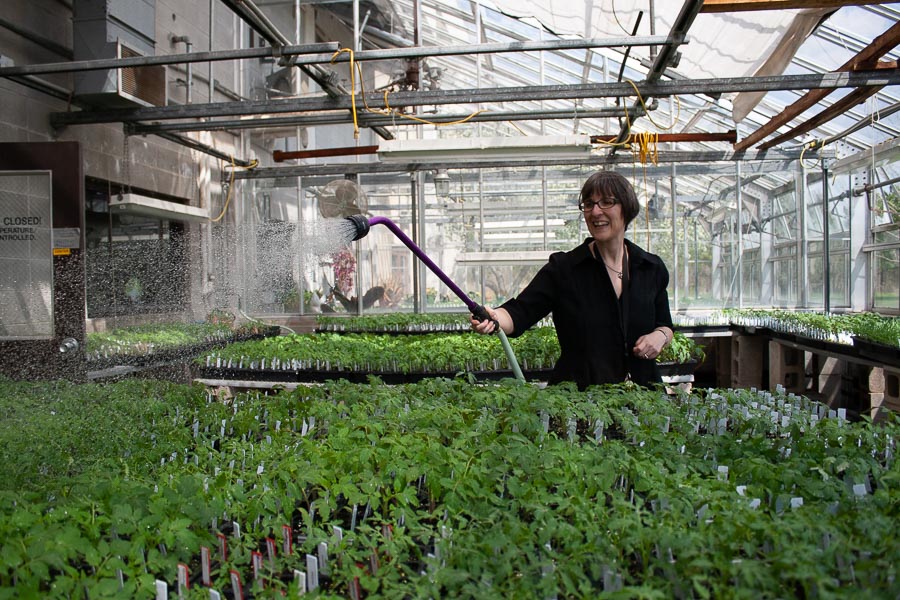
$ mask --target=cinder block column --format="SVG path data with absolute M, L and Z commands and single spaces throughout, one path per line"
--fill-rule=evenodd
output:
M 765 341 L 759 337 L 750 335 L 737 335 L 731 339 L 731 388 L 747 388 L 751 387 L 764 388 L 763 373 L 763 365 L 765 350 Z
M 875 420 L 886 417 L 886 411 L 900 412 L 900 371 L 877 368 L 873 368 L 870 373 L 869 382 L 870 411 L 871 417 Z
M 840 405 L 841 399 L 841 384 L 844 371 L 846 367 L 846 363 L 838 358 L 817 355 L 818 359 L 817 372 L 813 373 L 816 379 L 817 391 L 821 396 L 821 400 L 831 407 L 836 408 Z
M 769 389 L 775 389 L 777 385 L 783 386 L 786 391 L 801 394 L 806 391 L 806 376 L 805 372 L 806 362 L 805 352 L 784 345 L 776 341 L 769 341 Z

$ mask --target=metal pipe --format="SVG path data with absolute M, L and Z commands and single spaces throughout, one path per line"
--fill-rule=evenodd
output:
M 830 289 L 830 242 L 828 196 L 828 168 L 824 161 L 822 166 L 823 194 L 823 254 L 824 298 L 823 307 L 825 313 L 829 313 L 831 308 Z
M 186 93 L 185 104 L 192 104 L 192 87 L 193 83 L 192 76 L 192 63 L 188 62 L 186 65 Z M 184 42 L 186 54 L 191 54 L 193 45 L 188 36 L 173 36 L 171 39 L 171 44 L 173 45 Z
M 229 162 L 233 161 L 236 166 L 247 168 L 253 167 L 256 163 L 253 161 L 235 158 L 233 156 L 223 152 L 197 141 L 187 137 L 175 134 L 162 132 L 155 135 L 172 142 Z M 129 135 L 127 129 L 125 135 Z
M 259 129 L 283 127 L 328 125 L 333 124 L 343 124 L 352 122 L 352 116 L 344 112 L 339 113 L 252 119 L 236 119 L 208 121 L 200 123 L 191 122 L 177 123 L 138 123 L 134 125 L 134 133 L 154 133 L 158 131 L 183 132 L 196 131 L 218 131 L 234 129 Z M 596 110 L 577 109 L 573 110 L 550 110 L 533 112 L 525 111 L 493 111 L 481 113 L 473 116 L 459 113 L 427 116 L 429 120 L 436 123 L 454 122 L 469 117 L 468 122 L 500 122 L 521 119 L 533 120 L 578 119 L 620 117 L 625 115 L 625 108 L 604 108 Z M 357 119 L 361 126 L 413 125 L 417 122 L 388 116 L 360 114 Z M 638 114 L 645 114 L 642 109 Z
M 687 94 L 804 89 L 834 89 L 878 85 L 882 86 L 900 84 L 900 69 L 895 70 L 864 71 L 778 76 L 702 79 L 635 84 L 644 98 Z M 306 98 L 203 105 L 114 109 L 51 114 L 51 119 L 58 125 L 130 121 L 195 118 L 217 116 L 350 109 L 352 104 L 349 96 L 323 98 Z M 390 95 L 390 105 L 395 108 L 441 104 L 472 104 L 514 101 L 634 96 L 634 88 L 628 83 L 586 84 L 469 89 L 401 91 Z M 371 93 L 367 95 L 368 106 L 382 109 L 384 102 L 383 94 Z
M 207 31 L 208 37 L 208 51 L 213 52 L 215 27 L 214 12 L 214 6 L 215 0 L 209 0 L 208 7 L 208 13 L 209 19 Z M 214 102 L 215 85 L 213 71 L 213 62 L 208 62 L 208 102 Z
M 281 162 L 289 160 L 341 156 L 362 155 L 375 154 L 378 150 L 378 145 L 370 145 L 366 146 L 360 146 L 294 151 L 287 151 L 275 150 L 272 155 L 275 162 Z
M 392 163 L 370 162 L 299 166 L 257 168 L 250 171 L 235 173 L 235 179 L 261 179 L 302 176 L 310 177 L 359 173 L 397 173 L 421 171 L 431 171 L 450 168 L 455 170 L 476 169 L 481 173 L 484 169 L 521 167 L 526 166 L 550 166 L 579 165 L 604 167 L 614 165 L 630 165 L 634 162 L 631 156 L 622 156 L 610 157 L 599 155 L 586 157 L 550 159 L 537 158 L 526 160 L 513 161 L 507 160 L 480 160 L 474 157 L 469 161 L 450 164 L 445 161 L 439 161 L 416 163 Z M 800 159 L 800 150 L 776 152 L 771 150 L 764 152 L 701 151 L 660 151 L 658 159 L 659 164 L 710 162 L 720 162 L 740 160 L 749 161 L 761 161 L 794 162 Z M 812 159 L 814 155 L 808 152 L 803 156 L 808 159 Z M 784 165 L 779 165 L 779 170 L 783 170 Z
M 321 58 L 327 56 L 323 52 L 335 52 L 340 48 L 337 42 L 294 46 L 287 46 L 280 48 L 248 48 L 231 50 L 148 56 L 53 63 L 8 67 L 0 68 L 0 77 L 8 77 L 16 75 L 28 75 L 75 72 L 185 63 L 236 60 L 252 58 L 262 58 L 311 54 Z M 327 62 L 319 59 L 315 62 Z
M 872 184 L 867 184 L 860 188 L 856 188 L 852 191 L 854 195 L 860 195 L 900 182 L 900 177 L 896 177 L 887 180 Z

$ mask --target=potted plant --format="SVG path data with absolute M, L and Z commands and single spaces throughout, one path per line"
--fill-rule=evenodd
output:
M 705 350 L 692 339 L 682 333 L 675 331 L 671 341 L 662 351 L 656 360 L 663 376 L 684 375 L 692 374 L 705 358 Z

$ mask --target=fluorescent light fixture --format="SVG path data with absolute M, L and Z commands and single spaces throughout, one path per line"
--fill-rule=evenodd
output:
M 552 251 L 519 251 L 515 252 L 507 251 L 496 251 L 494 252 L 471 252 L 461 253 L 456 260 L 457 265 L 462 266 L 480 266 L 484 265 L 503 266 L 543 265 L 547 262 Z
M 431 162 L 462 162 L 474 159 L 515 160 L 532 160 L 538 158 L 568 158 L 589 157 L 592 148 L 589 135 L 569 135 L 567 136 L 533 136 L 477 138 L 457 138 L 426 140 L 389 140 L 381 142 L 378 149 L 378 155 L 381 161 L 414 163 Z
M 136 215 L 155 218 L 163 220 L 194 222 L 207 222 L 209 218 L 209 209 L 196 207 L 152 198 L 135 194 L 126 194 L 110 198 L 109 208 L 112 213 L 119 214 Z

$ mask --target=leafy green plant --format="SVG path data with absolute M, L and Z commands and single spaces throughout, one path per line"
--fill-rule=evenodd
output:
M 692 361 L 702 362 L 705 358 L 705 350 L 691 338 L 678 331 L 674 331 L 672 339 L 657 358 L 657 362 L 663 362 L 686 363 Z
M 571 384 L 542 389 L 510 380 L 489 386 L 460 379 L 433 379 L 405 386 L 335 382 L 269 395 L 253 391 L 220 402 L 201 388 L 130 382 L 108 385 L 9 384 L 4 395 L 30 398 L 31 410 L 16 414 L 16 422 L 29 431 L 29 443 L 15 446 L 16 428 L 0 429 L 0 458 L 23 473 L 0 489 L 0 597 L 152 597 L 156 579 L 167 583 L 174 597 L 178 564 L 185 564 L 198 577 L 201 546 L 210 549 L 211 587 L 227 593 L 233 569 L 256 597 L 297 593 L 293 570 L 308 572 L 306 555 L 324 557 L 327 568 L 319 574 L 319 595 L 347 597 L 353 587 L 369 595 L 389 597 L 614 597 L 726 597 L 893 596 L 900 550 L 889 534 L 896 518 L 897 465 L 895 459 L 900 420 L 849 422 L 806 398 L 741 390 L 708 390 L 674 397 L 628 385 L 595 387 L 579 393 Z M 33 457 L 64 430 L 39 426 L 53 406 L 66 405 L 65 419 L 75 418 L 78 400 L 87 405 L 85 417 L 98 418 L 107 402 L 136 423 L 128 430 L 120 421 L 101 433 L 113 437 L 115 460 L 75 473 L 53 468 L 31 492 L 18 488 L 46 459 Z M 74 463 L 88 465 L 102 451 L 89 443 L 72 449 Z M 69 494 L 53 494 L 81 476 L 91 481 Z M 196 580 L 186 598 L 209 597 Z

